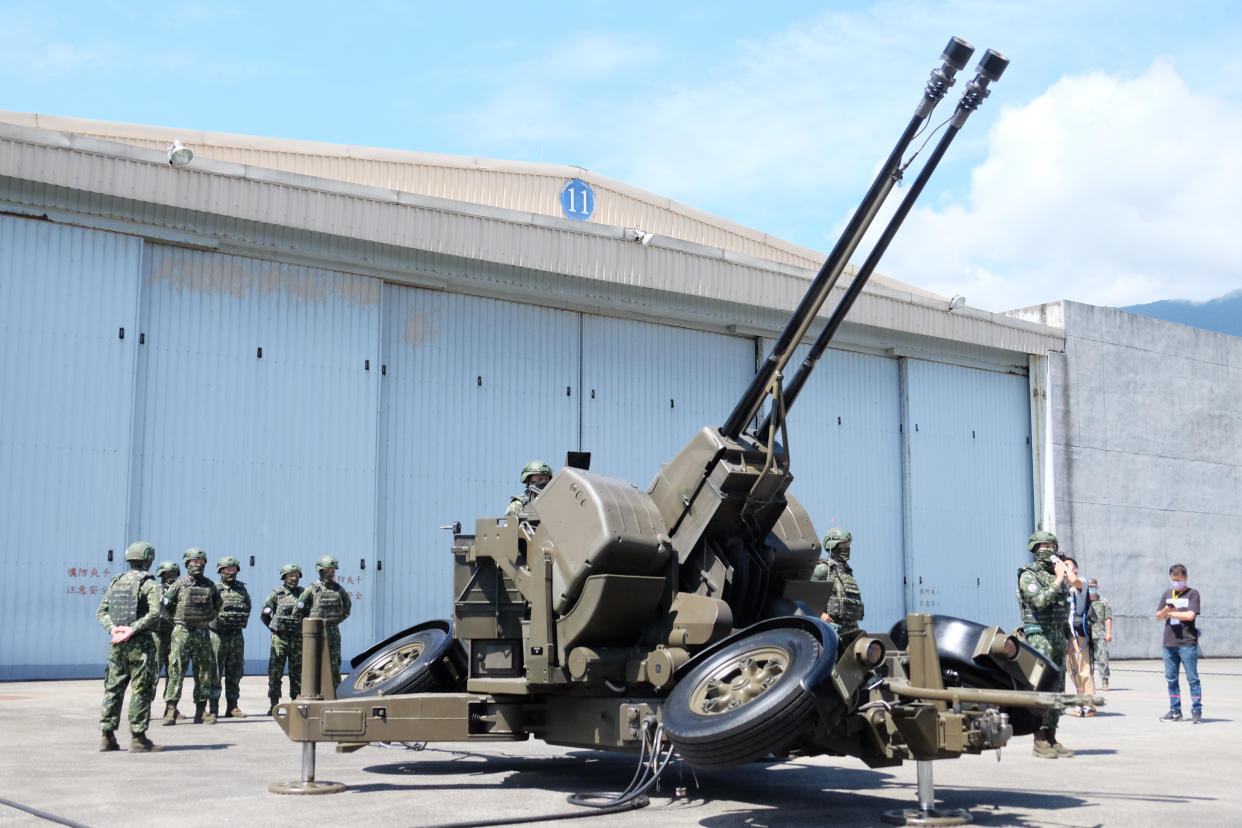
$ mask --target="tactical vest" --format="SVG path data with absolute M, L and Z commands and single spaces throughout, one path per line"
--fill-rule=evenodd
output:
M 155 625 L 155 629 L 158 633 L 163 634 L 170 633 L 173 628 L 173 621 L 165 614 L 161 613 Z M 161 596 L 177 581 L 175 579 L 167 584 L 161 582 L 157 584 Z
M 243 582 L 235 581 L 231 584 L 220 583 L 217 590 L 220 594 L 222 599 L 222 606 L 215 620 L 215 629 L 219 632 L 235 632 L 244 629 L 247 625 L 251 609 L 251 600 Z
M 297 634 L 301 628 L 301 623 L 294 613 L 303 590 L 300 586 L 296 592 L 283 585 L 275 588 L 274 593 L 277 597 L 275 609 L 269 622 L 269 629 L 274 633 L 284 636 Z
M 215 593 L 214 584 L 201 575 L 189 574 L 180 579 L 181 592 L 173 616 L 174 623 L 183 625 L 189 628 L 203 628 L 216 617 L 212 597 Z
M 145 582 L 153 577 L 149 572 L 134 569 L 123 573 L 115 577 L 108 588 L 108 614 L 114 626 L 130 626 L 140 617 L 146 614 L 147 607 L 140 608 L 142 587 Z
M 313 591 L 315 595 L 314 602 L 309 617 L 323 619 L 325 623 L 336 624 L 343 620 L 345 616 L 343 599 L 339 587 L 327 586 L 320 580 L 307 587 L 307 591 Z
M 1042 610 L 1035 607 L 1031 600 L 1032 595 L 1021 587 L 1021 578 L 1026 571 L 1032 573 L 1038 582 L 1041 591 L 1052 588 L 1056 580 L 1055 574 L 1047 571 L 1035 561 L 1018 570 L 1018 583 L 1017 592 L 1021 616 L 1024 627 L 1039 627 L 1041 632 L 1065 635 L 1068 631 L 1069 607 L 1064 594 L 1057 596 Z M 1036 630 L 1027 629 L 1028 633 Z
M 840 624 L 842 630 L 847 632 L 857 628 L 859 622 L 864 616 L 864 606 L 859 586 L 850 569 L 836 560 L 831 560 L 828 580 L 834 583 L 833 593 L 828 603 L 828 613 L 836 623 Z

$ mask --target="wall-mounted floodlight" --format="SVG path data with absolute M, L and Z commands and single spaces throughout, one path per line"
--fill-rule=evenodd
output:
M 174 141 L 168 150 L 167 155 L 169 165 L 179 167 L 187 166 L 191 161 L 193 157 L 193 152 L 178 141 Z
M 949 299 L 948 311 L 954 311 L 964 306 L 966 302 L 964 295 L 956 294 Z

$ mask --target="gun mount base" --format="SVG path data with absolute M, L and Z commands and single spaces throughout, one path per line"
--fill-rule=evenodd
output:
M 941 810 L 935 808 L 932 762 L 920 759 L 917 763 L 918 809 L 903 809 L 886 811 L 882 815 L 882 820 L 886 823 L 897 825 L 918 826 L 950 826 L 967 824 L 973 821 L 971 816 L 967 811 L 960 809 L 949 809 Z

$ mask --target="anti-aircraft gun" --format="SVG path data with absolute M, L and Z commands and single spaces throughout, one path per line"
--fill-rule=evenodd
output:
M 323 691 L 276 707 L 277 722 L 295 742 L 339 742 L 345 750 L 375 742 L 522 740 L 533 736 L 554 744 L 638 752 L 657 723 L 687 762 L 702 768 L 728 767 L 773 753 L 853 755 L 874 766 L 979 753 L 1035 729 L 1044 709 L 1064 705 L 1059 668 L 1002 630 L 958 619 L 912 614 L 885 634 L 861 631 L 841 637 L 819 618 L 830 585 L 810 579 L 821 549 L 809 515 L 791 494 L 785 423 L 790 406 L 953 138 L 1004 71 L 1008 60 L 990 49 L 982 58 L 942 136 L 789 385 L 783 373 L 892 187 L 902 178 L 908 148 L 973 52 L 972 46 L 953 37 L 931 75 L 914 115 L 758 373 L 721 426 L 702 428 L 644 491 L 616 478 L 567 464 L 519 514 L 477 520 L 473 534 L 455 533 L 452 549 L 455 594 L 453 620 L 426 622 L 382 641 L 352 660 L 353 671 L 335 694 L 318 657 L 318 641 L 308 620 L 303 685 Z

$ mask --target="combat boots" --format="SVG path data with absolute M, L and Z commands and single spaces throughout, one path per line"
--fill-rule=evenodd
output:
M 140 733 L 131 733 L 131 740 L 129 750 L 132 753 L 142 753 L 163 750 L 162 746 L 158 746 L 151 742 L 144 731 Z
M 238 704 L 238 700 L 232 700 L 227 702 L 226 707 L 226 717 L 233 718 L 245 718 L 246 714 L 239 709 Z
M 1052 741 L 1050 740 L 1048 731 L 1041 729 L 1034 734 L 1034 741 L 1033 756 L 1039 758 L 1052 759 L 1056 759 L 1060 756 L 1053 746 Z
M 208 708 L 202 718 L 202 721 L 207 724 L 213 724 L 217 723 L 218 711 L 218 699 L 211 699 L 208 704 Z
M 175 725 L 177 720 L 180 716 L 176 703 L 167 702 L 162 721 L 162 726 L 170 726 Z
M 1075 755 L 1075 751 L 1065 746 L 1057 741 L 1055 729 L 1047 731 L 1048 741 L 1052 749 L 1055 751 L 1059 758 L 1070 758 Z
M 275 716 L 276 707 L 280 702 L 279 697 L 274 699 L 269 699 L 270 703 L 268 713 L 269 716 Z
M 204 720 L 204 713 L 207 703 L 204 701 L 199 701 L 195 703 L 195 712 L 192 721 L 195 724 L 202 724 Z
M 102 731 L 101 741 L 99 751 L 104 752 L 115 751 L 119 750 L 119 745 L 115 737 L 114 731 Z

